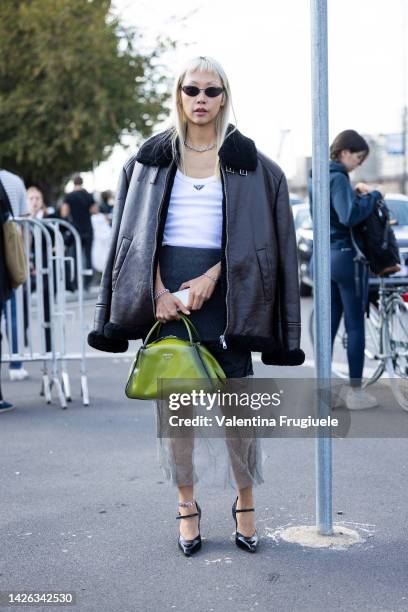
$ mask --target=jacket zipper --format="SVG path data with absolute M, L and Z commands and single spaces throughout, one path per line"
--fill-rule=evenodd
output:
M 227 287 L 226 294 L 226 326 L 223 332 L 219 338 L 220 344 L 222 345 L 223 349 L 227 349 L 227 344 L 225 340 L 225 336 L 228 326 L 228 294 L 229 290 L 228 281 L 228 262 L 227 255 L 228 233 L 228 216 L 227 209 L 228 211 L 227 193 L 227 189 L 226 176 L 221 165 L 221 172 L 224 180 L 225 198 L 225 227 L 226 235 L 225 252 L 226 274 L 226 283 Z
M 157 244 L 158 232 L 160 225 L 160 217 L 164 201 L 167 193 L 167 189 L 169 180 L 168 181 L 170 175 L 172 171 L 172 165 L 171 163 L 165 179 L 165 186 L 161 202 L 158 209 L 157 218 L 157 222 L 155 236 L 155 246 L 152 259 L 151 266 L 151 296 L 152 300 L 153 316 L 155 317 L 154 287 L 155 278 L 153 278 L 154 272 L 154 264 L 157 248 Z M 156 175 L 155 179 L 157 177 L 157 173 Z

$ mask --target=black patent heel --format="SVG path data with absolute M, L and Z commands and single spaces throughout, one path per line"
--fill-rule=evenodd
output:
M 238 547 L 249 552 L 254 553 L 256 552 L 259 542 L 259 537 L 256 530 L 252 536 L 248 537 L 240 533 L 237 529 L 237 519 L 236 514 L 239 512 L 248 512 L 255 511 L 255 508 L 241 509 L 236 508 L 238 497 L 237 497 L 232 507 L 232 515 L 235 521 L 236 529 L 235 538 L 235 542 Z
M 179 514 L 176 518 L 178 520 L 185 519 L 196 516 L 199 516 L 198 527 L 199 532 L 197 537 L 191 540 L 186 539 L 179 535 L 178 541 L 178 545 L 180 549 L 181 549 L 185 556 L 190 556 L 197 552 L 201 547 L 200 523 L 201 519 L 201 509 L 196 501 L 197 512 L 186 515 Z

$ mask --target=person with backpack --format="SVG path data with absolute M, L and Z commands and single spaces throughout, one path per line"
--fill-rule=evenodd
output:
M 13 216 L 20 217 L 28 217 L 27 200 L 27 194 L 24 181 L 17 175 L 4 169 L 0 170 L 0 176 L 2 199 L 6 200 L 6 209 L 10 205 Z M 10 299 L 10 309 L 8 312 L 4 307 L 4 312 L 7 322 L 6 328 L 10 347 L 10 352 L 15 354 L 19 352 L 18 339 L 18 329 L 17 302 L 15 290 L 12 288 Z M 29 377 L 29 373 L 23 366 L 23 361 L 13 359 L 9 364 L 9 376 L 11 381 L 21 381 Z
M 369 217 L 378 201 L 383 199 L 383 193 L 378 189 L 372 190 L 364 183 L 357 184 L 355 190 L 351 185 L 349 174 L 367 159 L 369 152 L 369 146 L 363 137 L 354 130 L 345 130 L 337 135 L 330 147 L 330 237 L 331 259 L 331 333 L 332 349 L 343 313 L 347 336 L 347 357 L 349 369 L 350 386 L 344 389 L 342 398 L 350 410 L 373 408 L 377 405 L 377 399 L 362 388 L 362 377 L 364 364 L 365 334 L 364 316 L 368 298 L 368 267 L 360 261 L 356 261 L 356 246 L 362 249 L 363 245 L 358 235 L 353 236 L 350 230 Z M 309 179 L 310 210 L 313 217 L 312 183 Z

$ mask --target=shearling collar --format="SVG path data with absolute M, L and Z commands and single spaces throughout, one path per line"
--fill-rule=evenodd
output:
M 255 171 L 257 164 L 257 151 L 254 141 L 240 133 L 237 129 L 232 135 L 226 138 L 219 152 L 219 157 L 223 166 L 238 170 Z M 167 130 L 149 138 L 141 147 L 136 157 L 137 161 L 143 164 L 158 166 L 168 166 L 172 161 L 172 155 L 171 146 L 169 138 L 171 134 L 171 128 Z M 233 129 L 234 125 L 228 124 L 227 135 Z

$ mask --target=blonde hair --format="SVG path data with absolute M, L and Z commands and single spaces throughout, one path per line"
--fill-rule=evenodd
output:
M 187 61 L 178 75 L 175 80 L 173 89 L 170 134 L 166 137 L 170 140 L 173 158 L 177 163 L 183 173 L 185 173 L 185 142 L 187 131 L 187 120 L 183 111 L 180 91 L 182 83 L 187 72 L 200 71 L 212 72 L 218 76 L 224 89 L 224 104 L 220 108 L 215 121 L 217 154 L 227 136 L 228 138 L 237 128 L 235 127 L 228 135 L 226 134 L 229 123 L 230 110 L 232 110 L 236 124 L 237 123 L 233 107 L 230 86 L 226 73 L 220 63 L 213 58 L 208 56 L 197 56 Z M 220 166 L 218 154 L 215 170 L 215 175 L 220 176 Z
M 40 194 L 43 206 L 45 206 L 44 199 L 42 191 L 38 188 L 34 186 L 30 186 L 27 190 L 27 199 L 32 193 L 36 193 Z

